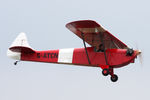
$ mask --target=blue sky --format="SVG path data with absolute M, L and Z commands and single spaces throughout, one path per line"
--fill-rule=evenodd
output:
M 146 99 L 146 100 L 150 99 L 150 86 L 149 59 L 150 55 L 149 52 L 150 46 L 149 48 L 150 16 L 150 0 L 123 0 L 125 1 L 117 0 L 90 0 L 48 0 L 0 0 L 0 28 L 1 39 L 0 46 L 1 44 L 0 53 L 0 99 L 3 100 L 71 100 L 98 100 L 102 99 L 109 100 L 125 100 L 129 99 L 136 100 Z M 141 68 L 138 58 L 135 63 L 119 69 L 116 69 L 115 72 L 119 77 L 118 82 L 114 83 L 110 81 L 109 77 L 104 77 L 101 73 L 101 68 L 95 68 L 87 67 L 68 65 L 61 65 L 45 63 L 25 62 L 21 62 L 16 66 L 13 65 L 14 60 L 10 59 L 6 56 L 6 52 L 8 48 L 13 41 L 20 32 L 25 32 L 27 35 L 29 43 L 34 49 L 39 50 L 43 50 L 63 48 L 83 47 L 82 40 L 69 31 L 65 26 L 68 22 L 79 20 L 84 20 L 87 19 L 95 20 L 114 35 L 125 43 L 132 48 L 138 48 L 142 50 L 143 54 L 143 65 Z

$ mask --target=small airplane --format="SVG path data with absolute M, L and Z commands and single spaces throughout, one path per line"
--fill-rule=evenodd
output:
M 14 41 L 10 47 L 7 52 L 7 56 L 16 60 L 17 60 L 14 64 L 16 65 L 18 61 L 25 61 L 44 62 L 49 63 L 68 64 L 84 66 L 99 67 L 102 69 L 102 73 L 105 77 L 106 76 L 110 75 L 111 77 L 110 78 L 112 82 L 116 82 L 118 80 L 118 76 L 114 73 L 114 68 L 119 68 L 127 65 L 131 63 L 134 63 L 135 58 L 142 53 L 141 52 L 140 50 L 135 50 L 131 49 L 125 44 L 106 30 L 100 25 L 96 22 L 92 20 L 79 20 L 81 21 L 76 21 L 66 24 L 66 27 L 80 38 L 84 41 L 83 42 L 84 48 L 75 48 L 63 49 L 53 50 L 39 51 L 32 49 L 28 43 L 25 33 L 20 33 L 16 39 Z M 87 43 L 92 47 L 87 47 L 86 44 Z

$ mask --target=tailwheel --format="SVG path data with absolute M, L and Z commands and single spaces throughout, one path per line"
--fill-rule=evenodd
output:
M 20 61 L 16 61 L 15 63 L 14 61 L 14 65 L 18 65 L 16 64 Z
M 109 74 L 109 69 L 103 69 L 102 73 L 104 76 L 108 76 Z
M 118 76 L 114 74 L 114 75 L 111 76 L 111 80 L 112 82 L 116 82 L 118 80 Z

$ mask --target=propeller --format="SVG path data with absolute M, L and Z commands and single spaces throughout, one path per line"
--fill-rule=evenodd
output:
M 141 66 L 143 66 L 143 56 L 141 50 L 136 50 L 137 57 L 139 58 L 139 63 L 140 61 Z
M 142 68 L 143 65 L 143 54 L 141 50 L 140 51 L 137 43 L 135 43 L 136 47 L 136 50 L 137 56 L 141 65 Z

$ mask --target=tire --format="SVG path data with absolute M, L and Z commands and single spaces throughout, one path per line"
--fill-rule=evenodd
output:
M 112 82 L 116 82 L 118 80 L 118 76 L 114 74 L 115 75 L 111 76 L 111 80 Z
M 104 76 L 108 76 L 109 74 L 109 69 L 103 69 L 102 73 Z

